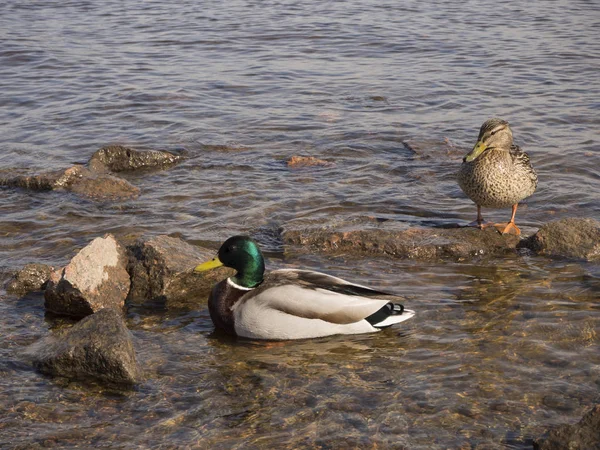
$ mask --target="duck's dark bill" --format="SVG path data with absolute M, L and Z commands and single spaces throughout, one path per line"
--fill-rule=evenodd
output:
M 223 264 L 218 257 L 213 258 L 215 259 L 210 260 L 199 265 L 195 267 L 194 271 L 197 272 L 201 272 L 205 271 L 222 266 Z

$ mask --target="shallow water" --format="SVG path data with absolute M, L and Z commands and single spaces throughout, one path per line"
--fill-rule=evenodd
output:
M 516 143 L 528 151 L 541 179 L 537 192 L 518 210 L 517 221 L 526 234 L 553 218 L 577 216 L 600 218 L 600 77 L 600 8 L 593 2 L 542 2 L 520 6 L 481 1 L 466 4 L 380 1 L 320 2 L 156 2 L 128 0 L 124 2 L 9 2 L 0 15 L 0 169 L 42 171 L 85 162 L 102 144 L 119 143 L 139 148 L 185 149 L 189 158 L 171 170 L 126 176 L 141 189 L 140 198 L 122 203 L 97 203 L 60 191 L 39 193 L 0 188 L 0 281 L 29 261 L 60 265 L 94 237 L 110 232 L 122 238 L 165 233 L 214 247 L 233 233 L 251 233 L 268 251 L 270 267 L 308 267 L 402 294 L 418 315 L 404 326 L 373 335 L 330 338 L 277 345 L 230 341 L 212 336 L 208 311 L 168 312 L 131 309 L 127 318 L 146 379 L 134 392 L 118 392 L 96 386 L 48 379 L 32 371 L 21 355 L 28 345 L 50 332 L 39 293 L 20 300 L 0 293 L 0 446 L 4 448 L 68 447 L 161 448 L 526 448 L 547 426 L 575 421 L 600 398 L 600 266 L 520 255 L 500 259 L 437 263 L 284 253 L 276 230 L 299 221 L 374 216 L 415 225 L 432 226 L 473 221 L 476 210 L 453 181 L 460 159 L 474 144 L 481 122 L 494 115 L 510 120 Z M 314 156 L 335 163 L 326 167 L 289 169 L 285 162 L 293 155 Z M 484 211 L 488 220 L 506 220 L 510 211 Z

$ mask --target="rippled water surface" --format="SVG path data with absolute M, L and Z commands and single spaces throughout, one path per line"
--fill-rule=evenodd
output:
M 86 162 L 94 151 L 106 144 L 187 151 L 187 160 L 170 170 L 126 176 L 142 190 L 139 198 L 124 202 L 93 202 L 69 193 L 0 188 L 0 282 L 27 262 L 63 265 L 88 241 L 109 231 L 120 237 L 168 234 L 214 247 L 233 233 L 252 233 L 268 251 L 270 267 L 308 267 L 402 294 L 418 315 L 404 326 L 376 334 L 271 345 L 214 338 L 208 311 L 170 312 L 130 309 L 127 319 L 146 378 L 137 389 L 125 393 L 83 383 L 66 383 L 39 375 L 21 359 L 25 347 L 51 332 L 40 293 L 19 300 L 0 291 L 0 448 L 76 447 L 153 448 L 525 448 L 550 425 L 577 421 L 591 405 L 600 401 L 600 265 L 520 255 L 477 261 L 427 263 L 380 258 L 304 255 L 284 250 L 276 236 L 279 228 L 299 221 L 374 216 L 415 225 L 431 226 L 472 221 L 476 210 L 453 180 L 462 156 L 473 146 L 482 121 L 497 115 L 510 121 L 516 142 L 528 151 L 541 179 L 537 192 L 519 209 L 517 220 L 526 234 L 553 218 L 582 216 L 600 219 L 600 8 L 596 2 L 539 1 L 534 3 L 353 1 L 117 1 L 9 1 L 0 6 L 0 169 L 39 172 Z M 285 162 L 293 155 L 313 156 L 334 163 L 323 167 L 290 169 Z M 509 211 L 489 211 L 486 218 L 506 221 Z

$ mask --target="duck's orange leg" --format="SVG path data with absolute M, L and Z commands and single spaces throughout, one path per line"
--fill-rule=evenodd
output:
M 506 223 L 499 223 L 494 225 L 499 232 L 503 234 L 507 234 L 508 233 L 517 235 L 517 236 L 521 234 L 520 229 L 516 226 L 515 221 L 515 217 L 518 205 L 517 203 L 512 206 L 512 213 L 510 221 Z

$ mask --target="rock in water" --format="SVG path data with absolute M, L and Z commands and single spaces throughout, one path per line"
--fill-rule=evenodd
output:
M 49 279 L 54 270 L 52 267 L 42 264 L 32 264 L 34 263 L 25 265 L 20 271 L 18 271 L 6 285 L 6 289 L 8 293 L 21 297 L 30 292 L 42 290 Z
M 542 255 L 560 257 L 583 259 L 590 261 L 595 260 L 600 260 L 600 222 L 590 218 L 568 218 L 547 223 L 540 228 L 538 232 L 524 243 L 525 246 Z
M 201 273 L 195 273 L 194 269 L 196 265 L 215 256 L 217 251 L 194 246 L 178 238 L 161 235 L 146 239 L 141 239 L 129 248 L 130 254 L 129 270 L 132 284 L 129 299 L 133 301 L 142 303 L 148 301 L 162 305 L 168 308 L 193 308 L 199 305 L 205 305 L 209 294 L 214 284 L 232 275 L 234 270 L 222 267 L 212 271 Z
M 102 237 L 96 238 L 76 255 L 67 266 L 52 273 L 45 292 L 45 305 L 47 310 L 57 314 L 67 315 L 77 317 L 83 317 L 105 308 L 112 308 L 121 312 L 130 287 L 130 279 L 127 270 L 127 255 L 125 250 L 111 234 Z
M 119 145 L 110 145 L 102 148 L 95 152 L 90 159 L 88 165 L 91 170 L 98 173 L 107 172 L 120 172 L 137 170 L 142 169 L 163 168 L 175 164 L 183 159 L 182 156 L 165 151 L 153 150 L 139 151 Z
M 139 369 L 137 364 L 131 335 L 119 313 L 111 309 L 103 309 L 80 321 L 68 330 L 47 337 L 37 342 L 30 347 L 28 352 L 33 358 L 33 366 L 41 372 L 53 376 L 59 376 L 78 380 L 91 378 L 110 383 L 131 385 L 137 383 L 139 376 Z
M 535 450 L 561 450 L 565 449 L 572 450 L 600 450 L 600 405 L 597 405 L 584 415 L 582 419 L 577 424 L 569 425 L 562 425 L 550 431 L 547 438 L 535 440 L 533 445 Z

